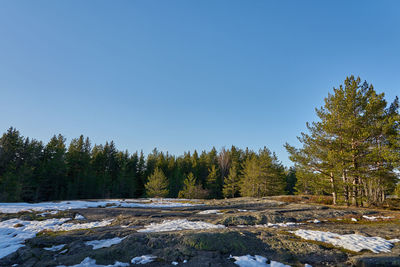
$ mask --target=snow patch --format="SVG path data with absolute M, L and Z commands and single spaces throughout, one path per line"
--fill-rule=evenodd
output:
M 257 255 L 253 256 L 249 255 L 244 255 L 246 256 L 230 256 L 229 258 L 235 259 L 235 264 L 240 266 L 241 267 L 291 267 L 288 265 L 286 265 L 282 263 L 274 261 L 270 261 L 268 264 L 268 259 L 264 257 Z
M 144 256 L 140 256 L 132 258 L 131 263 L 134 264 L 146 264 L 152 262 L 157 258 L 156 256 L 148 255 L 142 255 Z
M 178 262 L 174 261 L 170 263 L 173 265 L 178 265 Z
M 55 245 L 51 247 L 48 247 L 44 248 L 45 250 L 52 251 L 58 251 L 62 249 L 63 249 L 66 244 L 62 244 L 60 245 Z
M 59 212 L 57 211 L 52 211 L 48 212 L 44 212 L 37 215 L 44 217 L 48 215 L 55 215 Z
M 394 218 L 389 216 L 388 217 L 382 216 L 371 216 L 363 215 L 362 217 L 368 220 L 374 221 L 378 219 L 384 219 L 382 220 Z
M 129 263 L 125 263 L 117 261 L 112 265 L 98 265 L 96 264 L 96 260 L 89 258 L 91 257 L 86 257 L 81 263 L 74 265 L 70 265 L 67 267 L 124 267 L 129 266 Z M 58 267 L 66 267 L 68 266 L 62 265 L 56 266 Z
M 80 200 L 72 201 L 51 202 L 33 203 L 0 203 L 0 213 L 16 213 L 24 211 L 35 211 L 39 212 L 44 211 L 60 211 L 74 209 L 82 209 L 96 207 L 106 207 L 113 208 L 117 207 L 136 208 L 163 208 L 182 207 L 186 207 L 198 205 L 198 204 L 175 202 L 171 200 L 167 201 L 158 199 L 150 202 L 147 199 L 147 202 L 138 200 L 133 201 L 121 200 L 88 201 L 78 201 Z M 44 216 L 48 213 L 42 213 L 43 215 Z
M 355 218 L 351 218 L 351 221 L 356 222 L 357 222 L 357 219 Z
M 200 221 L 189 221 L 186 219 L 179 219 L 177 220 L 165 220 L 161 223 L 152 223 L 143 229 L 138 230 L 138 232 L 159 232 L 172 231 L 187 230 L 204 229 L 208 229 L 225 228 L 225 226 L 223 225 L 217 225 Z
M 220 212 L 220 210 L 205 210 L 198 212 L 198 214 L 203 214 L 201 215 L 208 214 L 222 214 L 224 213 Z
M 76 214 L 74 218 L 76 220 L 85 220 L 86 219 L 83 215 L 79 214 Z
M 340 235 L 335 233 L 309 230 L 304 230 L 301 229 L 291 232 L 300 237 L 307 240 L 311 240 L 323 242 L 333 244 L 331 245 L 342 247 L 349 250 L 358 252 L 364 249 L 370 250 L 375 253 L 386 252 L 390 252 L 392 247 L 393 247 L 393 243 L 399 242 L 400 240 L 396 239 L 389 240 L 379 237 L 368 237 L 356 234 L 352 234 Z
M 45 230 L 56 231 L 65 231 L 81 229 L 87 229 L 97 227 L 102 227 L 110 224 L 112 220 L 100 221 L 80 224 L 68 223 L 65 222 L 72 219 L 69 218 L 51 219 L 40 221 L 25 221 L 15 218 L 1 222 L 0 223 L 0 259 L 18 250 L 19 248 L 24 246 L 24 241 L 31 238 L 35 237 L 37 233 Z
M 299 225 L 301 225 L 301 223 L 288 222 L 286 223 L 278 223 L 272 224 L 274 223 L 269 223 L 261 225 L 255 225 L 255 227 L 261 227 L 259 228 L 264 227 L 291 227 Z
M 93 251 L 94 250 L 102 248 L 109 247 L 113 245 L 118 244 L 127 237 L 120 238 L 118 237 L 114 237 L 116 238 L 109 239 L 97 240 L 89 241 L 85 242 L 86 245 L 91 246 L 92 246 Z

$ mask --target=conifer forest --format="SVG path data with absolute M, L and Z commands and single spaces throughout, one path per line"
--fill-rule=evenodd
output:
M 55 135 L 47 142 L 26 137 L 18 129 L 11 127 L 0 137 L 0 202 L 33 202 L 55 200 L 113 198 L 164 197 L 178 198 L 205 198 L 212 199 L 244 196 L 255 197 L 288 194 L 331 195 L 334 203 L 358 206 L 380 205 L 388 195 L 399 193 L 400 142 L 399 99 L 386 100 L 383 92 L 376 91 L 373 85 L 353 76 L 346 78 L 343 84 L 332 90 L 324 100 L 324 105 L 315 109 L 318 120 L 307 123 L 307 132 L 297 133 L 301 145 L 297 147 L 292 144 L 284 144 L 294 165 L 290 168 L 283 166 L 278 157 L 265 146 L 257 151 L 235 147 L 213 148 L 208 151 L 195 151 L 187 152 L 182 155 L 174 155 L 154 149 L 148 156 L 141 152 L 130 152 L 117 149 L 113 141 L 102 144 L 93 144 L 89 138 L 82 135 L 69 141 L 61 134 Z

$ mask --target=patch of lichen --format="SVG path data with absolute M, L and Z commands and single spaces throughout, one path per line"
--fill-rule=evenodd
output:
M 233 215 L 231 216 L 226 216 L 223 218 L 218 220 L 217 222 L 218 224 L 222 224 L 226 226 L 245 225 L 254 225 L 260 222 L 260 218 L 250 215 Z
M 252 252 L 258 248 L 262 248 L 265 247 L 261 241 L 252 233 L 245 233 L 233 231 L 228 231 L 224 232 L 213 232 L 215 233 L 205 232 L 192 234 L 188 234 L 183 237 L 182 243 L 187 246 L 199 250 L 214 251 L 218 251 L 224 254 L 231 253 L 239 253 L 244 254 Z
M 48 230 L 44 230 L 42 231 L 41 231 L 35 236 L 40 237 L 55 237 L 63 235 L 68 232 L 70 231 L 54 231 Z

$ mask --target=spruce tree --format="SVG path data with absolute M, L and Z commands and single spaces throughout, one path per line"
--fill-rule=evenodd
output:
M 232 198 L 238 196 L 239 190 L 239 183 L 240 179 L 238 173 L 237 167 L 236 164 L 234 166 L 233 164 L 229 170 L 229 174 L 227 178 L 225 178 L 223 189 L 223 196 L 226 198 Z
M 198 199 L 202 199 L 206 197 L 207 193 L 201 186 L 196 184 L 196 179 L 193 174 L 194 173 L 190 173 L 184 181 L 184 185 L 183 189 L 179 192 L 178 196 L 179 198 Z
M 209 168 L 209 173 L 207 177 L 206 182 L 207 188 L 209 192 L 209 198 L 217 198 L 220 196 L 219 177 L 217 169 L 215 165 L 212 165 L 210 169 Z
M 168 181 L 162 170 L 160 168 L 156 168 L 153 173 L 148 178 L 148 180 L 146 184 L 145 183 L 146 195 L 149 197 L 166 197 L 168 194 Z

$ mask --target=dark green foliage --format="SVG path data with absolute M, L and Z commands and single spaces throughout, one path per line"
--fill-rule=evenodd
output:
M 247 159 L 254 158 L 268 171 L 265 177 L 268 184 L 267 194 L 276 194 L 285 188 L 284 179 L 285 175 L 283 167 L 279 164 L 275 156 L 266 149 L 260 150 L 258 154 L 249 150 L 241 150 L 233 146 L 229 149 L 222 149 L 218 152 L 214 147 L 209 151 L 186 153 L 182 156 L 178 157 L 154 149 L 146 158 L 143 152 L 130 154 L 126 151 L 118 151 L 113 142 L 107 142 L 103 145 L 96 145 L 92 146 L 90 140 L 84 136 L 74 139 L 67 145 L 65 138 L 61 135 L 53 136 L 47 144 L 21 136 L 17 129 L 11 128 L 0 138 L 0 201 L 41 201 L 71 199 L 100 198 L 134 198 L 146 196 L 146 182 L 148 196 L 161 196 L 193 198 L 209 198 L 234 197 L 241 196 L 239 191 L 242 169 Z M 156 170 L 164 174 L 162 193 L 150 193 L 148 182 Z
M 316 111 L 319 121 L 307 125 L 309 133 L 303 133 L 299 139 L 303 146 L 300 150 L 286 144 L 286 147 L 296 165 L 298 179 L 296 187 L 299 192 L 332 194 L 334 203 L 342 201 L 349 205 L 379 204 L 384 201 L 386 195 L 392 193 L 398 178 L 395 170 L 399 167 L 400 159 L 400 119 L 398 111 L 399 106 L 397 97 L 389 108 L 383 94 L 377 94 L 373 87 L 366 82 L 361 83 L 361 79 L 350 76 L 344 81 L 344 85 L 333 89 L 333 94 L 329 94 L 325 101 L 325 105 Z
M 286 190 L 287 194 L 292 195 L 295 193 L 295 188 L 297 180 L 296 173 L 296 169 L 293 167 L 291 167 L 288 171 L 286 175 L 286 185 L 285 192 Z

